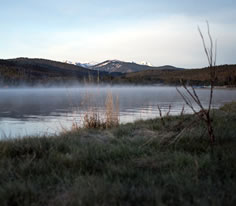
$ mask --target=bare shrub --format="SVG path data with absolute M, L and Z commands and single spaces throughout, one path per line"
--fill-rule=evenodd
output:
M 207 47 L 205 39 L 199 27 L 198 28 L 199 33 L 203 44 L 204 51 L 207 57 L 210 74 L 210 90 L 208 107 L 205 109 L 203 106 L 202 102 L 201 102 L 197 93 L 195 89 L 192 85 L 189 87 L 181 80 L 182 87 L 184 88 L 185 94 L 182 92 L 177 88 L 176 88 L 178 93 L 179 93 L 188 107 L 190 107 L 193 112 L 200 120 L 204 122 L 208 130 L 208 134 L 212 145 L 215 141 L 215 137 L 212 124 L 211 110 L 212 104 L 214 85 L 214 84 L 216 77 L 215 67 L 216 65 L 216 57 L 217 43 L 216 41 L 214 45 L 210 31 L 210 27 L 207 21 L 207 27 L 208 37 L 210 42 L 210 46 L 209 48 Z M 199 112 L 195 109 L 192 103 L 192 102 L 196 103 L 200 110 Z

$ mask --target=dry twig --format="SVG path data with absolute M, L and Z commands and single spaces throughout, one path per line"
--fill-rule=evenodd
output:
M 157 106 L 159 113 L 160 118 L 163 126 L 165 126 L 165 121 L 164 121 L 161 109 L 159 105 L 157 105 Z

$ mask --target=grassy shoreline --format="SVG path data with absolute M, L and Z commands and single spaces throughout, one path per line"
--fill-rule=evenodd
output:
M 0 140 L 0 199 L 1 205 L 75 205 L 236 205 L 236 199 L 236 149 L 236 110 L 235 104 L 229 104 L 218 110 L 214 110 L 214 119 L 213 123 L 216 136 L 216 143 L 212 152 L 204 126 L 192 115 L 177 116 L 164 118 L 165 127 L 159 119 L 155 119 L 135 122 L 104 130 L 94 129 L 81 129 L 77 131 L 68 132 L 54 137 L 27 138 L 11 140 Z M 176 143 L 171 142 L 179 135 Z

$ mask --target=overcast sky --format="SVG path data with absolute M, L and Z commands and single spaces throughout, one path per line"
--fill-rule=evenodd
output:
M 109 59 L 117 59 L 125 61 L 131 61 L 138 62 L 146 61 L 157 66 L 169 64 L 180 67 L 193 68 L 207 66 L 207 60 L 204 54 L 200 37 L 197 28 L 198 25 L 206 35 L 206 25 L 205 20 L 209 21 L 213 38 L 218 40 L 218 51 L 217 64 L 236 64 L 236 0 L 39 0 L 0 0 L 0 58 L 30 57 L 51 59 L 62 61 L 68 60 L 82 62 L 100 62 Z

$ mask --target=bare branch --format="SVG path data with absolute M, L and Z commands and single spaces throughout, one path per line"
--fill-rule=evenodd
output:
M 180 91 L 176 86 L 176 89 L 177 91 L 185 102 L 186 104 L 187 105 L 191 108 L 195 115 L 197 113 L 192 104 L 191 105 L 191 101 L 186 98 L 183 94 L 184 93 L 180 92 Z
M 180 115 L 181 116 L 183 116 L 185 107 L 185 105 L 183 103 L 182 109 Z
M 193 93 L 197 101 L 198 102 L 196 102 L 201 109 L 201 110 L 205 111 L 203 106 L 194 88 L 191 86 Z
M 217 52 L 217 39 L 215 42 L 215 53 L 214 62 L 214 66 L 216 66 Z
M 170 106 L 169 104 L 168 111 L 166 114 L 167 118 L 169 116 L 171 109 L 171 104 Z
M 204 37 L 199 27 L 198 28 L 198 29 L 200 36 L 202 40 L 204 51 L 207 57 L 209 65 L 210 65 L 210 60 L 209 55 L 205 41 Z
M 165 123 L 163 118 L 161 109 L 159 105 L 157 105 L 157 106 L 159 113 L 161 121 L 163 126 L 165 126 Z
M 210 42 L 210 49 L 209 47 L 210 53 L 210 62 L 209 66 L 212 67 L 213 65 L 213 45 L 214 47 L 212 37 L 210 33 L 210 27 L 208 21 L 206 21 L 207 25 L 208 35 Z

